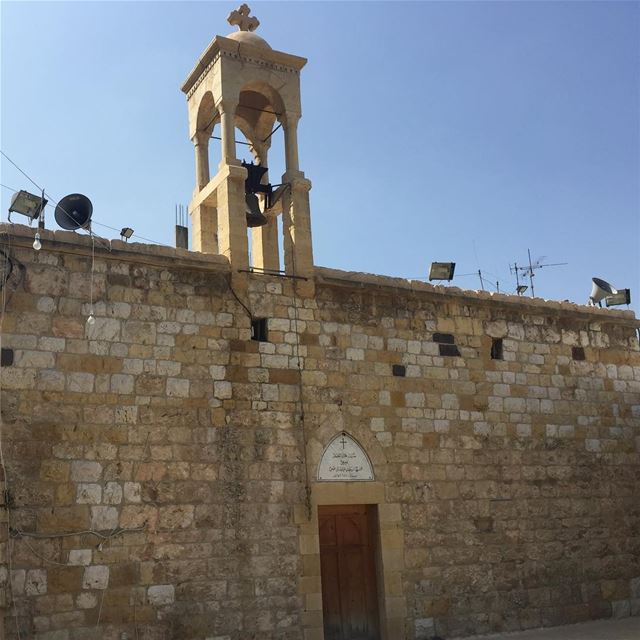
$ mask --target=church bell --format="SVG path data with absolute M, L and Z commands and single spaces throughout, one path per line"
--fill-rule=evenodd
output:
M 245 198 L 245 209 L 247 226 L 251 228 L 265 225 L 269 221 L 260 210 L 259 201 L 257 195 L 253 193 L 246 193 Z
M 265 225 L 268 221 L 262 211 L 261 213 L 259 200 L 256 194 L 260 193 L 264 194 L 265 210 L 270 207 L 272 188 L 271 184 L 262 184 L 261 180 L 269 168 L 251 163 L 242 162 L 242 166 L 247 169 L 247 178 L 245 181 L 245 208 L 247 224 L 248 227 L 256 227 Z

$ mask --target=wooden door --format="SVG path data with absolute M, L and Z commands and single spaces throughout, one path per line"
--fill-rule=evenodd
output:
M 353 505 L 335 506 L 319 506 L 319 527 L 324 628 L 325 640 L 379 640 L 379 629 L 375 561 L 375 507 L 368 505 Z

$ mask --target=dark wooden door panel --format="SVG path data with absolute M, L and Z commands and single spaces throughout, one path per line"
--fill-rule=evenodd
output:
M 325 640 L 343 640 L 342 631 L 340 592 L 338 588 L 332 588 L 332 585 L 337 585 L 339 581 L 338 564 L 338 555 L 337 550 L 329 550 L 321 555 L 322 596 L 323 602 Z
M 374 521 L 367 505 L 319 506 L 319 522 L 323 608 L 325 640 L 379 640 L 374 540 L 371 524 Z

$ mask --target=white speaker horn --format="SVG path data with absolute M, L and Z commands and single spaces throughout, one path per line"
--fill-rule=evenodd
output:
M 618 293 L 614 287 L 607 282 L 599 278 L 594 277 L 592 280 L 592 289 L 590 297 L 590 303 L 593 305 L 598 304 L 607 297 Z

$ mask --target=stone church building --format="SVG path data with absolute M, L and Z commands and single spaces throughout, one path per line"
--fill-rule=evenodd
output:
M 182 86 L 195 153 L 196 186 L 190 206 L 194 251 L 92 238 L 70 231 L 42 231 L 42 250 L 33 251 L 33 228 L 11 224 L 0 226 L 1 384 L 3 495 L 0 580 L 5 638 L 13 640 L 426 640 L 640 614 L 640 354 L 634 313 L 467 290 L 315 266 L 313 261 L 309 197 L 311 183 L 299 166 L 297 128 L 301 114 L 300 79 L 306 59 L 273 49 L 254 32 L 257 22 L 243 5 L 229 20 L 241 29 L 209 43 Z M 236 128 L 250 141 L 256 163 L 268 167 L 269 133 L 280 124 L 283 128 L 286 169 L 279 188 L 267 188 L 268 175 L 237 160 Z M 221 136 L 219 166 L 209 167 L 209 146 L 214 126 Z

